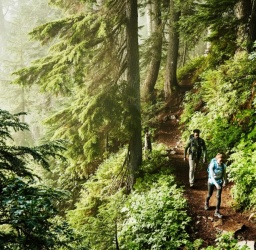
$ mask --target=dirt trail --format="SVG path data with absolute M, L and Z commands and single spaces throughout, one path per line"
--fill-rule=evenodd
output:
M 195 186 L 192 188 L 189 187 L 188 176 L 189 170 L 188 161 L 184 162 L 183 157 L 184 148 L 181 142 L 179 122 L 180 109 L 178 104 L 175 104 L 172 109 L 159 117 L 159 123 L 154 140 L 166 144 L 171 153 L 169 154 L 170 164 L 177 178 L 178 183 L 182 186 L 184 186 L 185 196 L 187 198 L 189 207 L 188 214 L 192 217 L 193 225 L 190 232 L 193 239 L 197 239 L 200 238 L 204 240 L 204 247 L 210 245 L 214 245 L 217 233 L 235 231 L 235 237 L 241 241 L 245 240 L 252 241 L 256 241 L 256 224 L 247 220 L 251 214 L 236 212 L 232 207 L 232 198 L 230 194 L 230 190 L 233 184 L 229 184 L 223 189 L 222 196 L 222 201 L 220 211 L 223 215 L 223 219 L 218 219 L 213 216 L 215 209 L 216 200 L 215 195 L 215 190 L 210 202 L 210 210 L 206 211 L 204 209 L 204 203 L 207 192 L 207 175 L 206 168 L 208 163 L 204 164 L 201 169 L 197 170 L 195 178 Z M 172 154 L 174 150 L 176 153 Z

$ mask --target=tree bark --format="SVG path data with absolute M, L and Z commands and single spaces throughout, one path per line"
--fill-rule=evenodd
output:
M 140 92 L 140 86 L 139 63 L 138 33 L 138 21 L 137 4 L 137 0 L 126 0 L 126 11 L 127 25 L 126 29 L 127 35 L 127 78 L 129 93 L 129 109 L 130 119 L 129 123 L 130 132 L 130 136 L 128 156 L 128 168 L 130 179 L 130 189 L 132 188 L 136 180 L 136 174 L 142 162 L 142 150 L 141 127 L 141 115 Z
M 252 50 L 254 42 L 256 41 L 256 0 L 252 0 L 251 3 L 251 9 L 249 23 L 249 46 L 248 48 L 249 52 Z
M 179 86 L 177 80 L 177 64 L 178 60 L 179 40 L 179 34 L 177 28 L 177 24 L 180 16 L 180 12 L 175 9 L 175 5 L 174 0 L 170 0 L 170 11 L 169 30 L 168 49 L 167 53 L 166 74 L 164 87 L 165 97 L 166 101 L 171 95 L 173 90 L 176 90 Z
M 151 50 L 152 48 L 152 56 L 151 61 L 147 70 L 147 75 L 143 84 L 142 95 L 143 93 L 143 99 L 147 102 L 153 102 L 155 98 L 154 92 L 154 88 L 158 77 L 161 61 L 162 47 L 162 28 L 161 13 L 161 9 L 159 0 L 154 0 L 151 4 L 152 8 L 150 9 L 152 10 L 150 14 L 151 16 L 151 21 L 152 33 L 151 35 L 153 39 L 152 40 L 154 41 Z
M 253 45 L 256 39 L 256 30 L 255 32 L 256 26 L 256 1 L 254 0 L 249 1 L 247 0 L 240 0 L 235 6 L 235 13 L 237 18 L 240 22 L 240 26 L 238 27 L 238 31 L 237 38 L 238 44 L 242 44 L 241 45 L 245 42 L 246 42 L 246 48 L 241 49 L 245 49 L 249 52 L 251 52 L 253 48 Z

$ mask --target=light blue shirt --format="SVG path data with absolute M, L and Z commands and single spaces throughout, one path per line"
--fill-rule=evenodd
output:
M 220 166 L 215 158 L 213 158 L 210 163 L 209 166 L 208 182 L 215 185 L 217 184 L 220 185 L 223 183 L 223 179 L 225 178 L 226 170 L 226 165 L 223 163 L 220 164 Z

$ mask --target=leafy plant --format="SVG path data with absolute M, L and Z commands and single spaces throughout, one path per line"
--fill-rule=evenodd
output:
M 219 235 L 216 240 L 216 246 L 208 246 L 207 248 L 203 248 L 203 249 L 208 250 L 221 250 L 225 249 L 240 250 L 249 250 L 249 247 L 245 246 L 242 247 L 237 244 L 238 242 L 238 240 L 234 238 L 234 237 L 233 233 L 224 233 L 226 234 Z
M 191 83 L 195 81 L 195 80 L 198 76 L 201 70 L 200 70 L 205 61 L 205 57 L 203 56 L 199 57 L 194 58 L 190 61 L 184 66 L 178 69 L 177 76 L 179 80 L 182 80 L 186 78 L 186 79 L 190 79 L 190 81 Z
M 167 156 L 166 146 L 165 146 L 162 144 L 157 143 L 153 143 L 153 147 L 152 152 L 148 155 L 149 157 L 143 161 L 141 168 L 140 167 L 141 176 L 143 176 L 146 174 L 152 174 L 161 173 L 162 170 L 167 168 L 170 169 L 169 165 L 169 160 Z
M 246 138 L 240 142 L 238 146 L 234 149 L 234 153 L 231 155 L 230 159 L 232 163 L 229 169 L 229 173 L 230 179 L 236 183 L 232 190 L 234 198 L 236 202 L 234 205 L 236 209 L 252 209 L 256 207 L 256 185 L 255 187 L 256 177 L 255 173 L 256 169 L 256 159 L 255 155 L 256 149 L 256 144 L 252 139 Z
M 214 157 L 218 151 L 226 152 L 229 157 L 229 161 L 230 167 L 228 167 L 229 177 L 235 184 L 233 190 L 236 206 L 244 209 L 255 207 L 255 187 L 254 189 L 255 177 L 254 158 L 252 157 L 255 153 L 255 95 L 254 84 L 256 77 L 256 72 L 255 63 L 246 52 L 241 53 L 237 53 L 233 60 L 228 61 L 216 69 L 209 69 L 202 74 L 200 82 L 195 86 L 193 91 L 187 94 L 184 104 L 184 111 L 181 118 L 181 122 L 186 126 L 186 130 L 183 135 L 184 140 L 188 137 L 189 133 L 196 127 L 200 128 L 202 132 L 202 137 L 206 139 L 209 158 Z
M 177 249 L 188 242 L 188 236 L 186 229 L 191 219 L 187 215 L 185 210 L 186 206 L 186 202 L 183 197 L 182 192 L 176 185 L 173 176 L 162 175 L 147 191 L 140 192 L 140 189 L 132 193 L 126 205 L 123 209 L 126 218 L 122 226 L 122 230 L 120 233 L 119 237 L 121 245 L 120 249 Z

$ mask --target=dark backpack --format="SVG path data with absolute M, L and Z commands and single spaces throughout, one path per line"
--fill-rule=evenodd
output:
M 190 142 L 189 154 L 193 155 L 192 156 L 192 159 L 196 158 L 199 159 L 200 159 L 200 158 L 202 154 L 203 148 L 205 147 L 204 143 L 205 144 L 203 139 L 199 137 L 198 140 L 195 140 L 194 136 L 192 133 L 189 138 Z

